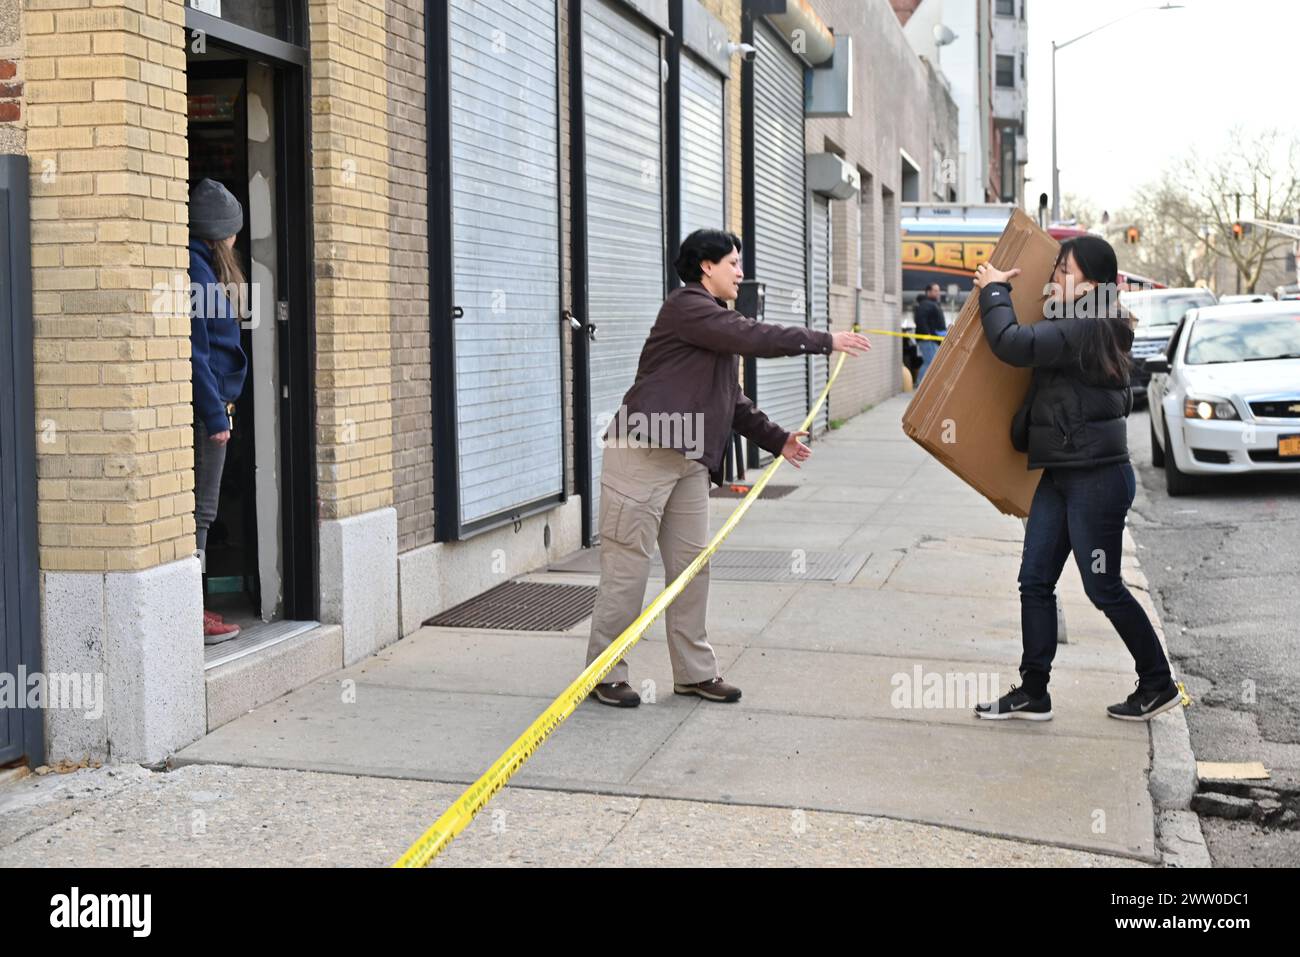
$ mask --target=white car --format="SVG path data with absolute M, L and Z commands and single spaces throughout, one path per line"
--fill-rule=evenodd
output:
M 1165 469 L 1168 494 L 1175 496 L 1195 491 L 1195 476 L 1252 472 L 1300 473 L 1300 301 L 1207 306 L 1189 311 L 1178 326 L 1164 357 L 1148 358 L 1152 464 Z
M 1258 293 L 1254 294 L 1235 294 L 1223 296 L 1218 299 L 1219 304 L 1230 304 L 1253 303 L 1274 301 L 1274 297 L 1269 294 Z

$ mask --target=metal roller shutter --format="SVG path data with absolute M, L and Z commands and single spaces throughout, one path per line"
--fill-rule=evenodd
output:
M 754 42 L 758 52 L 754 62 L 755 188 L 755 277 L 765 283 L 765 321 L 804 326 L 808 325 L 806 257 L 807 250 L 806 221 L 803 66 L 781 37 L 767 23 L 755 24 Z M 804 356 L 757 360 L 756 376 L 757 404 L 773 421 L 789 431 L 797 427 L 808 411 L 808 360 Z
M 500 4 L 453 0 L 450 15 L 454 301 L 464 314 L 455 321 L 455 366 L 461 523 L 467 523 L 562 493 L 562 390 L 559 288 L 560 253 L 559 236 L 556 9 L 551 0 L 515 0 Z
M 811 222 L 811 324 L 814 329 L 828 332 L 830 328 L 829 300 L 830 286 L 831 225 L 829 199 L 813 195 Z M 829 371 L 829 357 L 822 355 L 809 356 L 810 372 L 810 403 L 815 402 L 828 381 Z M 817 415 L 811 430 L 815 436 L 829 429 L 829 398 Z
M 604 0 L 582 5 L 583 100 L 585 135 L 589 321 L 597 327 L 590 353 L 590 393 L 592 448 L 592 516 L 599 515 L 601 459 L 600 436 L 634 381 L 639 355 L 664 299 L 665 263 L 662 184 L 662 80 L 659 36 Z
M 687 53 L 683 53 L 680 60 L 681 120 L 681 238 L 700 228 L 723 229 L 725 224 L 724 171 L 723 78 Z

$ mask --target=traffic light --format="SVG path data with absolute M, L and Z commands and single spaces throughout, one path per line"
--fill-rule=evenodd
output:
M 1139 242 L 1140 236 L 1140 231 L 1138 227 L 1134 225 L 1130 225 L 1125 232 L 1125 240 L 1127 244 L 1135 244 Z
M 1234 222 L 1232 225 L 1232 233 L 1234 240 L 1239 241 L 1241 240 L 1245 232 L 1244 225 L 1240 222 Z

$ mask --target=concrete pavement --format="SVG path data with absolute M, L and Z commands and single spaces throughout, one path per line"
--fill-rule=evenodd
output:
M 454 845 L 443 863 L 677 863 L 1136 864 L 1162 861 L 1150 781 L 1154 734 L 1156 783 L 1178 793 L 1190 760 L 1182 714 L 1161 715 L 1151 727 L 1108 719 L 1104 707 L 1131 692 L 1135 675 L 1123 643 L 1086 599 L 1072 564 L 1061 587 L 1070 636 L 1054 666 L 1052 723 L 978 722 L 970 713 L 976 697 L 1003 692 L 1015 680 L 1020 650 L 1016 572 L 1023 531 L 903 436 L 899 422 L 908 397 L 900 395 L 819 440 L 803 470 L 782 465 L 775 482 L 797 486 L 786 498 L 758 501 L 724 548 L 783 551 L 797 570 L 807 552 L 848 552 L 856 570 L 849 581 L 713 581 L 708 621 L 724 675 L 745 689 L 742 702 L 725 706 L 673 695 L 661 621 L 630 655 L 632 681 L 649 701 L 634 712 L 585 703 Z M 179 813 L 186 789 L 226 794 L 250 821 L 260 805 L 267 819 L 305 837 L 337 816 L 346 827 L 367 822 L 354 844 L 313 850 L 314 863 L 382 863 L 397 856 L 582 668 L 587 622 L 566 633 L 460 631 L 428 627 L 380 653 L 229 723 L 176 756 L 179 771 L 143 779 L 132 770 L 130 787 Z M 57 820 L 19 836 L 0 823 L 0 863 L 52 863 L 124 820 L 128 807 L 84 815 L 80 836 L 59 835 Z M 537 581 L 596 582 L 581 556 L 568 566 L 526 576 Z M 152 831 L 149 840 L 185 853 L 198 838 L 169 826 Z M 1167 813 L 1167 832 L 1182 827 L 1186 863 L 1200 860 L 1177 802 Z M 1139 600 L 1155 616 L 1132 554 L 1124 562 Z M 714 529 L 737 503 L 719 498 L 710 504 Z M 202 842 L 220 859 L 220 828 L 207 827 Z M 149 818 L 137 810 L 131 828 L 149 830 Z M 714 848 L 718 856 L 696 861 L 695 847 Z M 127 862 L 128 852 L 117 850 L 99 863 Z

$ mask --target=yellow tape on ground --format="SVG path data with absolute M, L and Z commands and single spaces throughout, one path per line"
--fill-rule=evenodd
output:
M 577 677 L 507 749 L 480 778 L 473 783 L 395 863 L 395 867 L 424 867 L 452 841 L 505 785 L 549 736 L 588 696 L 594 688 L 696 576 L 753 503 L 784 460 L 778 454 L 705 548 L 676 579 L 663 590 L 610 646 Z M 823 390 L 798 431 L 807 431 L 824 402 L 847 357 L 841 354 Z

